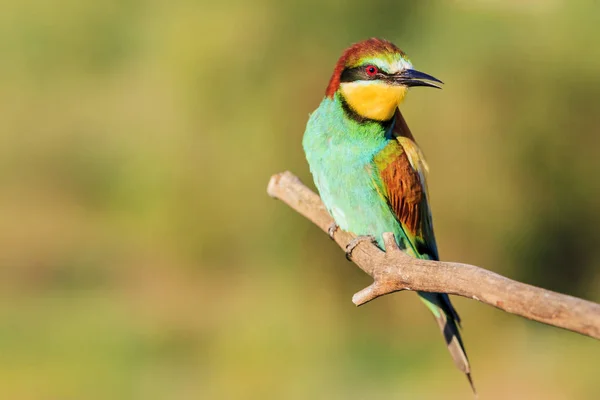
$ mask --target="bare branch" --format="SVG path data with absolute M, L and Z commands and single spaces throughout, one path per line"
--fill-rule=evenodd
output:
M 366 241 L 360 243 L 352 252 L 352 259 L 360 268 L 374 279 L 373 284 L 355 294 L 352 300 L 358 306 L 383 295 L 402 290 L 433 292 L 443 292 L 470 298 L 495 307 L 507 312 L 550 325 L 562 328 L 598 339 L 600 339 L 600 305 L 592 302 L 518 282 L 479 267 L 460 263 L 423 260 L 410 257 L 398 249 L 393 234 L 388 233 L 383 236 L 387 251 L 382 251 L 375 245 Z M 267 191 L 270 196 L 281 200 L 314 223 L 326 233 L 333 222 L 318 196 L 308 188 L 295 176 L 288 171 L 272 176 Z M 333 234 L 333 238 L 343 250 L 355 236 L 339 229 Z

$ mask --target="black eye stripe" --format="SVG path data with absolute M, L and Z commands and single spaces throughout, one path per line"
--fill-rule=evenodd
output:
M 390 75 L 380 70 L 374 75 L 369 75 L 366 71 L 366 65 L 363 66 L 356 67 L 350 68 L 345 68 L 342 73 L 340 78 L 340 82 L 351 82 L 361 80 L 371 80 L 384 79 Z

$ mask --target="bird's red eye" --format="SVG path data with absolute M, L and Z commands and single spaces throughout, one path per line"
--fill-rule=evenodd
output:
M 377 67 L 373 66 L 374 65 L 370 65 L 365 68 L 367 69 L 365 69 L 368 76 L 374 76 L 376 75 L 378 71 Z

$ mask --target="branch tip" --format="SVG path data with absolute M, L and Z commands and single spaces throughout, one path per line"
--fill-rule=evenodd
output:
M 354 294 L 352 298 L 352 302 L 357 306 L 360 306 L 376 298 L 373 293 L 374 291 L 375 281 L 374 283 Z
M 383 286 L 376 281 L 372 283 L 372 284 L 358 292 L 353 295 L 352 301 L 356 306 L 360 306 L 377 298 L 388 293 Z
M 267 188 L 267 193 L 269 196 L 273 198 L 277 198 L 276 192 L 276 188 L 279 184 L 280 176 L 281 178 L 282 173 L 278 173 L 280 174 L 276 174 L 272 175 L 269 181 Z
M 386 232 L 382 234 L 382 235 L 386 251 L 392 252 L 400 250 L 395 239 L 394 233 L 390 232 Z

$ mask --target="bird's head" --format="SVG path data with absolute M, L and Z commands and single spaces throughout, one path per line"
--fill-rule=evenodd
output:
M 386 121 L 392 118 L 396 109 L 403 99 L 409 87 L 422 86 L 440 88 L 437 84 L 431 82 L 443 83 L 441 81 L 427 74 L 414 70 L 405 53 L 389 41 L 373 38 L 355 44 L 344 51 L 337 64 L 325 94 L 332 99 L 339 92 L 343 100 L 361 118 L 379 121 Z

